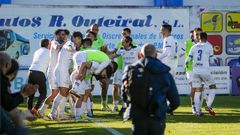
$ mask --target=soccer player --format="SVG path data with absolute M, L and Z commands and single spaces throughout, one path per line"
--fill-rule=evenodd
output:
M 97 24 L 92 24 L 90 28 L 90 31 L 94 32 L 97 36 L 98 37 L 94 40 L 92 44 L 92 48 L 94 48 L 101 51 L 105 52 L 107 54 L 111 53 L 110 52 L 107 47 L 104 43 L 104 40 L 98 35 L 99 31 L 99 28 Z M 107 104 L 108 100 L 107 102 L 107 93 L 109 85 L 110 80 L 107 78 L 103 79 L 99 79 L 100 84 L 101 88 L 101 110 L 106 111 L 110 111 L 110 109 Z
M 50 58 L 49 55 L 49 48 L 48 50 L 49 40 L 47 39 L 42 39 L 41 42 L 41 48 L 36 51 L 35 51 L 32 63 L 29 69 L 29 72 L 28 83 L 32 84 L 36 85 L 35 84 L 39 85 L 39 91 L 40 97 L 39 95 L 37 103 L 33 108 L 33 101 L 35 93 L 30 96 L 29 95 L 28 104 L 28 108 L 30 111 L 31 109 L 33 114 L 37 114 L 38 109 L 46 97 L 47 92 L 46 85 L 46 74 L 49 63 Z
M 122 57 L 123 63 L 123 68 L 124 68 L 128 65 L 132 64 L 138 60 L 139 58 L 139 54 L 141 50 L 141 48 L 137 46 L 134 46 L 132 43 L 132 38 L 128 36 L 124 36 L 121 41 L 122 43 L 122 47 L 116 52 L 117 53 L 110 56 L 110 57 L 114 58 L 115 57 Z M 118 100 L 116 100 L 118 96 L 118 93 L 113 93 L 116 94 L 113 101 L 114 105 L 114 106 L 112 110 L 113 111 L 119 110 L 118 109 Z M 118 75 L 121 77 L 122 75 L 123 74 Z M 125 108 L 125 106 L 122 107 Z
M 51 111 L 48 116 L 49 116 L 50 119 L 55 120 L 57 119 L 57 110 L 60 103 L 61 101 L 61 107 L 59 111 L 60 111 L 59 118 L 66 119 L 67 119 L 63 114 L 64 111 L 62 110 L 65 108 L 67 97 L 69 93 L 69 89 L 71 84 L 70 79 L 69 69 L 71 68 L 71 63 L 73 55 L 76 52 L 77 48 L 80 48 L 81 42 L 80 44 L 76 44 L 71 41 L 67 41 L 63 46 L 58 55 L 58 57 L 57 64 L 54 70 L 54 72 L 56 79 L 56 83 L 59 89 L 59 93 L 58 94 L 55 98 L 53 103 Z M 72 39 L 75 40 L 75 38 L 78 38 L 80 42 L 82 39 L 82 34 L 79 32 L 74 32 L 72 36 Z
M 194 99 L 195 107 L 197 116 L 202 116 L 203 114 L 201 111 L 201 106 L 200 99 L 202 88 L 202 83 L 204 83 L 209 86 L 210 91 L 207 103 L 207 107 L 205 108 L 211 115 L 215 116 L 215 112 L 213 111 L 211 107 L 215 97 L 216 84 L 215 84 L 213 79 L 210 73 L 209 66 L 209 60 L 210 62 L 210 63 L 214 63 L 213 47 L 208 43 L 207 42 L 207 35 L 205 32 L 201 32 L 203 33 L 200 33 L 200 42 L 193 46 L 190 51 L 189 56 L 186 62 L 186 64 L 187 66 L 191 59 L 193 60 L 193 79 L 192 86 L 195 92 Z
M 112 74 L 116 71 L 118 65 L 114 62 L 110 62 L 110 60 L 108 56 L 104 53 L 98 50 L 87 50 L 85 51 L 81 51 L 76 53 L 73 57 L 74 62 L 78 67 L 76 71 L 78 74 L 74 76 L 76 76 L 76 80 L 72 82 L 74 82 L 73 87 L 71 91 L 72 94 L 77 95 L 78 99 L 76 103 L 76 111 L 75 116 L 77 120 L 78 120 L 82 119 L 80 117 L 85 111 L 87 107 L 87 100 L 89 97 L 91 93 L 91 85 L 90 81 L 92 74 L 96 74 L 98 77 L 96 78 L 110 78 Z
M 118 107 L 119 99 L 121 91 L 121 89 L 120 91 L 122 83 L 121 80 L 122 80 L 123 60 L 122 56 L 118 56 L 117 59 L 118 69 L 114 75 L 113 84 L 114 85 L 112 94 L 113 104 L 114 107 L 112 109 L 113 112 L 118 111 Z M 131 29 L 129 28 L 124 28 L 122 31 L 122 37 L 127 36 L 131 37 Z M 114 52 L 118 52 L 116 51 L 123 47 L 122 45 L 122 41 L 120 41 L 115 48 Z M 133 41 L 132 44 L 134 46 L 138 45 L 137 44 L 137 43 Z
M 160 30 L 161 34 L 162 32 L 163 38 L 163 48 L 160 52 L 162 53 L 158 53 L 158 54 L 157 58 L 163 62 L 165 64 L 171 68 L 170 72 L 173 76 L 174 77 L 176 73 L 176 69 L 177 59 L 177 43 L 174 39 L 172 35 L 171 37 L 172 26 L 168 24 L 163 24 Z
M 66 34 L 63 29 L 59 29 L 55 31 L 55 33 L 56 39 L 51 41 L 50 45 L 50 60 L 47 73 L 48 80 L 49 86 L 50 89 L 52 90 L 50 95 L 46 98 L 40 109 L 38 111 L 38 116 L 43 117 L 44 115 L 45 110 L 47 109 L 49 105 L 54 99 L 58 93 L 59 91 L 58 87 L 56 86 L 54 74 L 54 69 L 56 65 L 58 57 L 58 54 L 60 50 L 61 49 L 64 42 L 64 37 L 65 39 Z

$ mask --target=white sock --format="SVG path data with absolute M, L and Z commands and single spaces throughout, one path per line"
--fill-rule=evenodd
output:
M 39 111 L 44 113 L 46 109 L 47 109 L 49 105 L 48 105 L 44 103 L 43 105 L 42 103 L 41 109 L 40 107 Z
M 213 102 L 215 98 L 215 89 L 211 89 L 210 88 L 209 93 L 207 104 L 208 107 L 211 107 Z
M 71 96 L 69 98 L 69 102 L 72 115 L 73 117 L 75 113 L 75 105 L 73 100 Z
M 58 114 L 57 113 L 58 107 L 62 99 L 63 98 L 64 98 L 59 92 L 58 94 L 55 98 L 53 102 L 52 108 L 50 113 L 54 115 Z
M 206 93 L 203 91 L 201 92 L 200 105 L 200 109 L 202 107 L 203 103 L 204 99 L 205 101 L 205 97 Z
M 87 107 L 87 103 L 86 102 L 82 102 L 80 114 L 81 115 L 86 111 Z
M 119 101 L 117 100 L 118 101 L 113 101 L 113 103 L 114 107 L 118 107 L 118 105 Z
M 92 103 L 89 97 L 88 96 L 87 105 L 87 111 L 90 112 L 91 112 L 92 107 Z
M 81 113 L 81 108 L 75 108 L 75 118 L 80 117 Z
M 67 97 L 63 97 L 59 106 L 59 116 L 60 116 L 64 115 L 66 103 L 67 103 Z
M 196 112 L 200 112 L 200 100 L 201 92 L 195 92 L 194 99 L 195 106 Z

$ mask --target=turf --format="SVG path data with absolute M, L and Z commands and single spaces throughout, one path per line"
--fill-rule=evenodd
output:
M 214 103 L 214 109 L 217 114 L 214 118 L 206 113 L 204 117 L 196 117 L 191 114 L 190 99 L 186 96 L 181 96 L 181 106 L 175 111 L 174 116 L 167 116 L 167 126 L 165 132 L 166 135 L 221 135 L 240 135 L 240 96 L 217 96 Z M 72 120 L 64 121 L 48 121 L 41 119 L 39 119 L 33 122 L 26 122 L 26 126 L 30 129 L 31 134 L 36 135 L 57 135 L 68 134 L 75 135 L 73 134 L 94 135 L 106 135 L 111 134 L 110 132 L 94 123 L 95 122 L 76 122 Z M 94 113 L 95 115 L 93 120 L 101 123 L 110 128 L 112 128 L 125 135 L 131 134 L 131 123 L 130 121 L 123 123 L 121 117 L 118 116 L 117 113 L 105 112 L 99 110 L 100 106 L 100 98 L 96 97 L 94 103 Z M 25 108 L 24 104 L 21 108 Z M 113 106 L 109 104 L 110 108 Z M 111 103 L 111 101 L 108 102 Z

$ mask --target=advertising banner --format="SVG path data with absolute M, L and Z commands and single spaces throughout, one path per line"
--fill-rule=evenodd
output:
M 32 61 L 34 51 L 39 48 L 39 42 L 42 38 L 46 38 L 50 39 L 54 38 L 54 31 L 59 28 L 67 29 L 71 32 L 76 31 L 81 31 L 84 35 L 91 24 L 96 23 L 100 26 L 99 35 L 105 40 L 105 44 L 108 45 L 109 49 L 113 49 L 121 39 L 121 33 L 122 29 L 127 27 L 132 30 L 132 38 L 140 46 L 146 43 L 151 43 L 159 49 L 162 48 L 162 35 L 159 33 L 161 24 L 169 24 L 173 26 L 172 34 L 179 44 L 183 43 L 189 36 L 189 8 L 173 9 L 142 9 L 136 8 L 132 9 L 122 8 L 18 8 L 4 7 L 0 9 L 0 50 L 9 53 L 13 58 L 17 58 L 20 65 L 21 69 L 28 69 Z M 20 73 L 13 83 L 18 83 L 12 86 L 20 86 L 20 82 L 16 82 L 16 80 L 23 82 L 25 82 L 27 73 Z M 22 72 L 27 72 L 27 70 L 23 70 Z

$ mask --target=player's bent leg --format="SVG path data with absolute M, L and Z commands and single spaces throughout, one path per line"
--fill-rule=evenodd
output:
M 215 98 L 215 94 L 216 86 L 215 84 L 211 85 L 208 87 L 210 88 L 208 97 L 207 106 L 206 105 L 205 110 L 209 112 L 210 115 L 214 116 L 217 114 L 213 111 L 212 106 L 213 102 Z

